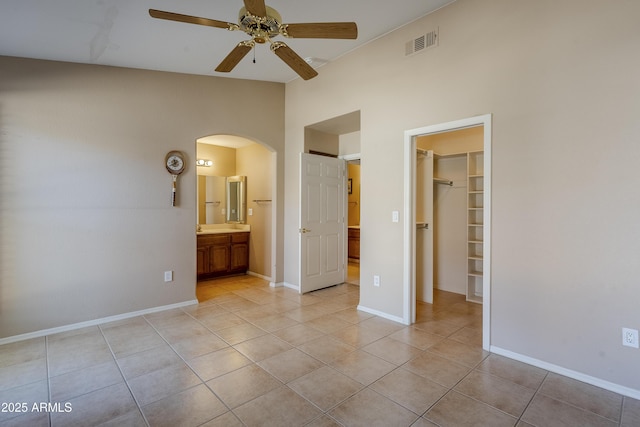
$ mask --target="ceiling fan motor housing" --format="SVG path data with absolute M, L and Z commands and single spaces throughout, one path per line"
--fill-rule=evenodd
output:
M 280 14 L 273 8 L 266 6 L 267 16 L 263 17 L 253 15 L 246 10 L 246 7 L 241 8 L 239 14 L 239 28 L 248 34 L 258 43 L 264 43 L 271 38 L 280 34 L 280 30 L 282 19 Z

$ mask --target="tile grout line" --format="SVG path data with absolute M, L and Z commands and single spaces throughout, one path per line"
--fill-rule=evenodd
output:
M 198 385 L 204 385 L 207 389 L 211 391 L 216 398 L 226 407 L 229 412 L 231 409 L 221 398 L 218 394 L 207 385 L 205 380 L 196 372 L 182 356 L 182 355 L 178 353 L 171 343 L 169 343 L 161 333 L 147 318 L 143 316 L 144 319 L 147 323 L 170 348 L 176 355 L 193 374 L 202 382 Z M 197 385 L 187 388 L 171 395 L 174 396 L 185 391 L 199 386 Z M 189 313 L 185 312 L 183 308 L 179 308 L 182 312 L 201 324 L 197 319 L 193 318 Z M 214 418 L 208 420 L 203 423 L 204 424 L 216 418 L 215 416 Z M 218 337 L 222 340 L 229 345 L 229 344 L 220 337 Z M 156 402 L 163 399 L 160 399 L 154 402 Z M 201 325 L 204 326 L 206 329 L 206 325 Z M 153 401 L 148 404 L 154 403 Z
M 43 338 L 45 338 L 45 358 L 46 370 L 47 382 L 48 396 L 48 400 L 51 404 L 52 397 L 51 382 L 50 368 L 49 357 L 49 336 L 47 335 Z M 48 415 L 48 421 L 49 427 L 52 427 L 52 422 L 51 412 Z
M 119 364 L 112 347 L 111 344 L 105 335 L 101 325 L 99 323 L 98 328 L 104 340 L 107 345 L 115 363 L 126 387 L 134 401 L 144 421 L 148 427 L 150 426 L 150 424 L 142 409 L 138 400 L 132 390 Z
M 450 387 L 448 391 L 429 407 L 421 416 L 422 418 L 446 396 L 453 392 L 459 393 L 467 397 L 491 408 L 499 411 L 513 417 L 513 415 L 507 413 L 487 403 L 467 395 L 463 393 L 461 393 L 453 389 L 463 381 L 481 365 L 491 354 L 489 351 L 489 354 L 473 366 L 470 371 L 466 373 L 463 377 Z M 443 356 L 439 355 L 436 353 L 431 353 L 455 363 L 460 363 Z M 425 418 L 429 421 L 435 423 L 435 421 Z M 461 364 L 461 365 L 467 367 L 469 366 Z
M 538 386 L 522 412 L 518 418 L 518 422 L 527 422 L 522 420 L 522 418 L 539 392 L 547 378 L 549 374 L 549 371 L 546 371 L 544 377 Z
M 539 394 L 540 395 L 562 403 L 577 409 L 582 412 L 585 412 L 611 422 L 617 423 L 619 426 L 621 423 L 622 411 L 621 409 L 620 416 L 620 421 L 616 421 L 603 415 L 597 413 L 585 408 L 579 406 L 566 400 L 548 395 L 541 391 L 541 389 L 547 379 L 552 372 L 548 371 L 545 377 L 540 386 L 534 395 L 534 397 Z M 622 399 L 622 403 L 623 405 L 625 396 L 619 395 Z M 578 380 L 574 380 L 581 383 L 582 382 Z M 554 375 L 560 375 L 559 373 Z M 597 388 L 599 387 L 593 386 Z M 612 393 L 617 394 L 613 392 Z

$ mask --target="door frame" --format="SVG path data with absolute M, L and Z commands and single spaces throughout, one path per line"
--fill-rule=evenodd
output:
M 345 202 L 345 226 L 346 228 L 344 245 L 345 247 L 345 283 L 348 275 L 349 256 L 348 255 L 348 208 L 349 210 L 348 201 L 348 195 L 346 189 L 346 183 L 345 186 L 345 192 L 344 196 Z M 348 169 L 349 162 L 356 161 L 361 161 L 361 153 L 359 152 L 357 153 L 347 154 L 343 155 L 339 155 L 338 158 L 344 160 L 346 163 L 346 168 Z M 345 174 L 345 179 L 349 178 L 348 177 L 348 172 L 346 169 Z M 358 282 L 360 282 L 360 276 L 358 276 Z M 361 199 L 360 204 L 359 209 L 361 209 Z M 358 266 L 358 272 L 360 269 Z
M 483 275 L 483 349 L 488 351 L 490 347 L 491 264 L 491 184 L 492 114 L 487 114 L 404 131 L 404 240 L 403 257 L 404 261 L 403 270 L 403 321 L 406 325 L 415 323 L 416 317 L 416 174 L 416 137 L 421 136 L 458 130 L 471 127 L 483 126 L 484 138 L 484 198 Z

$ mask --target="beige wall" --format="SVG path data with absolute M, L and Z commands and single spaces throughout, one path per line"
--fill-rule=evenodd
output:
M 339 136 L 337 135 L 324 132 L 309 128 L 305 128 L 305 136 L 304 140 L 305 152 L 313 152 L 311 151 L 338 156 L 339 152 Z
M 285 247 L 287 259 L 297 259 L 298 245 L 297 226 L 299 181 L 295 179 L 304 126 L 359 109 L 361 114 L 362 194 L 361 305 L 396 317 L 403 314 L 403 223 L 391 223 L 391 211 L 398 210 L 403 219 L 403 137 L 406 130 L 489 113 L 493 114 L 491 346 L 639 392 L 640 371 L 635 369 L 640 352 L 621 346 L 621 327 L 640 328 L 637 305 L 640 298 L 637 238 L 640 234 L 638 183 L 640 179 L 640 123 L 638 115 L 640 56 L 636 54 L 640 41 L 640 2 L 588 0 L 551 1 L 459 0 L 321 68 L 318 78 L 286 84 L 286 168 Z M 410 57 L 404 57 L 404 43 L 437 27 L 441 33 L 439 47 Z M 298 267 L 293 262 L 286 267 L 285 281 L 297 284 Z M 373 287 L 372 275 L 381 276 L 381 287 Z
M 339 155 L 345 155 L 360 154 L 360 131 L 344 134 L 339 135 Z
M 278 84 L 107 67 L 0 57 L 0 231 L 0 338 L 194 300 L 196 277 L 196 192 L 195 139 L 203 136 L 221 133 L 250 137 L 283 152 L 284 85 Z M 171 179 L 164 166 L 165 153 L 175 149 L 185 152 L 188 166 L 179 180 L 178 207 L 170 206 Z M 257 106 L 230 103 L 225 100 L 252 96 L 272 100 L 269 112 Z M 174 282 L 164 283 L 162 272 L 174 270 Z M 280 172 L 277 186 L 282 189 L 284 177 Z M 283 167 L 283 156 L 279 156 L 278 167 Z
M 236 149 L 232 148 L 213 145 L 205 143 L 197 143 L 196 151 L 198 159 L 205 159 L 210 160 L 213 162 L 212 166 L 208 167 L 201 166 L 197 168 L 197 175 L 228 177 L 227 176 L 236 176 Z
M 469 128 L 421 136 L 416 138 L 416 146 L 423 149 L 432 150 L 437 154 L 442 155 L 446 155 L 470 152 L 483 150 L 483 137 L 484 127 L 479 126 Z
M 250 258 L 249 271 L 265 277 L 271 277 L 271 267 L 272 217 L 272 210 L 273 202 L 268 202 L 264 200 L 272 200 L 273 171 L 272 156 L 271 152 L 258 144 L 253 144 L 249 146 L 237 149 L 236 157 L 237 161 L 236 168 L 237 174 L 247 176 L 247 208 L 252 210 L 252 215 L 247 215 L 247 222 L 251 227 Z M 263 200 L 259 203 L 254 200 Z

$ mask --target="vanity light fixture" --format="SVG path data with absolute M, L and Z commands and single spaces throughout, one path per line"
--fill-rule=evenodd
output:
M 211 160 L 203 159 L 197 159 L 196 164 L 198 166 L 208 167 L 212 166 L 213 162 Z

